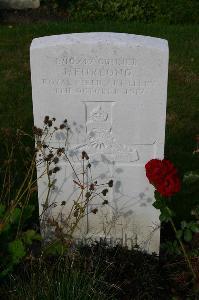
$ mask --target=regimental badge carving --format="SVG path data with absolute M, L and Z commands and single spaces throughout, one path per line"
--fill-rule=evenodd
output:
M 97 128 L 93 128 L 92 131 L 89 132 L 87 136 L 89 141 L 90 145 L 96 149 L 100 150 L 104 150 L 107 149 L 108 145 L 110 142 L 110 130 L 108 130 Z
M 116 138 L 115 138 L 110 130 L 98 129 L 94 129 L 88 134 L 88 138 L 90 146 L 93 147 L 97 150 L 101 150 L 105 154 L 110 154 L 115 156 L 115 160 L 118 161 L 125 161 L 130 162 L 139 160 L 138 159 L 138 155 L 137 150 L 130 146 L 122 145 L 117 142 Z
M 101 105 L 98 106 L 91 111 L 89 118 L 90 121 L 97 122 L 104 122 L 106 121 L 108 117 L 108 113 L 104 111 L 103 110 Z
M 111 155 L 115 161 L 126 162 L 131 162 L 139 160 L 138 152 L 133 146 L 125 145 L 120 144 L 117 137 L 114 134 L 112 126 L 112 109 L 116 102 L 110 102 L 85 102 L 86 117 L 86 121 L 87 139 L 88 152 L 101 153 L 107 155 Z
M 71 157 L 77 157 L 79 152 L 84 150 L 90 155 L 106 155 L 107 159 L 113 162 L 122 162 L 126 163 L 139 161 L 140 159 L 138 152 L 134 145 L 129 145 L 121 144 L 118 137 L 114 133 L 114 129 L 112 126 L 112 108 L 117 103 L 108 101 L 107 102 L 97 101 L 89 101 L 84 103 L 85 107 L 86 123 L 86 143 L 84 144 L 77 145 L 71 149 L 70 153 Z

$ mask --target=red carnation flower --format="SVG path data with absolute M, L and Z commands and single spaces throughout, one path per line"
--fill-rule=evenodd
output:
M 145 166 L 146 171 L 146 175 L 150 183 L 155 185 L 156 184 L 160 182 L 162 182 L 163 178 L 162 170 L 163 172 L 162 165 L 162 161 L 158 159 L 153 159 L 149 161 Z
M 166 159 L 164 159 L 160 162 L 162 162 L 162 173 L 164 173 L 164 175 L 169 174 L 177 174 L 177 170 L 173 164 L 173 163 Z
M 146 171 L 146 175 L 150 183 L 154 185 L 158 192 L 162 195 L 168 197 L 172 195 L 180 190 L 180 181 L 177 174 L 177 170 L 173 164 L 173 163 L 168 160 L 164 159 L 163 160 L 157 159 L 151 159 L 145 166 Z
M 162 196 L 169 197 L 176 193 L 180 191 L 180 181 L 178 177 L 174 174 L 169 174 L 171 175 L 167 175 L 161 183 L 157 184 L 156 188 L 157 190 Z

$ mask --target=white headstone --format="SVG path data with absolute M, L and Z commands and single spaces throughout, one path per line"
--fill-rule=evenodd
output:
M 34 8 L 38 8 L 40 5 L 40 0 L 0 0 L 0 8 L 5 9 L 23 9 Z
M 154 200 L 153 188 L 149 183 L 145 175 L 145 163 L 153 158 L 163 158 L 164 154 L 165 125 L 167 90 L 168 56 L 168 45 L 166 40 L 151 37 L 120 33 L 78 33 L 44 37 L 34 39 L 30 51 L 34 120 L 36 126 L 41 126 L 45 115 L 54 117 L 61 122 L 67 117 L 71 130 L 69 149 L 73 151 L 71 155 L 75 168 L 79 168 L 78 158 L 84 150 L 89 154 L 93 176 L 100 184 L 113 179 L 114 183 L 108 194 L 109 205 L 102 205 L 102 197 L 96 197 L 88 206 L 88 214 L 78 233 L 82 237 L 88 237 L 98 238 L 106 236 L 107 240 L 113 243 L 117 241 L 129 246 L 136 243 L 149 252 L 159 252 L 159 212 L 151 205 Z M 69 208 L 68 202 L 76 200 L 78 187 L 73 182 L 74 177 L 68 163 L 63 160 L 58 163 L 61 169 L 57 174 L 56 190 L 51 195 L 52 201 L 56 200 L 57 206 L 51 210 L 51 215 L 57 215 L 62 201 L 66 201 L 66 206 L 61 208 L 67 216 Z M 41 213 L 46 195 L 47 178 L 44 176 L 38 183 L 38 193 Z M 62 135 L 58 133 L 52 144 L 63 147 Z M 89 213 L 98 206 L 98 214 Z M 38 175 L 43 167 L 38 168 Z

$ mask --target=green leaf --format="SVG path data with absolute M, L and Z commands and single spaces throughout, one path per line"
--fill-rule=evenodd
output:
M 166 218 L 164 214 L 160 214 L 159 219 L 161 222 L 167 222 Z
M 160 210 L 164 209 L 165 206 L 164 199 L 156 199 L 156 200 L 153 204 L 153 205 L 156 209 L 160 209 Z
M 25 248 L 21 240 L 17 239 L 13 241 L 8 244 L 8 250 L 12 257 L 13 264 L 14 262 L 15 264 L 19 262 L 26 254 Z
M 190 242 L 192 239 L 192 234 L 191 230 L 187 229 L 186 229 L 184 233 L 184 240 L 188 242 Z
M 35 206 L 33 205 L 29 205 L 25 207 L 23 211 L 23 222 L 29 219 L 32 215 L 34 210 L 35 210 Z
M 176 233 L 177 238 L 180 239 L 182 237 L 183 233 L 183 231 L 182 230 L 178 230 Z
M 0 278 L 2 278 L 6 276 L 11 272 L 13 271 L 13 264 L 11 263 L 1 272 L 0 273 Z
M 168 241 L 162 244 L 161 247 L 162 249 L 167 250 L 165 251 L 169 254 L 175 255 L 179 255 L 181 252 L 179 248 L 179 246 L 176 240 L 175 239 L 172 243 L 172 241 Z
M 161 209 L 161 214 L 159 218 L 161 222 L 162 221 L 166 222 L 170 221 L 172 216 L 173 216 L 173 212 L 167 207 L 163 207 L 165 208 Z
M 191 231 L 196 233 L 199 232 L 199 225 L 196 223 L 192 223 L 189 228 Z
M 17 224 L 19 222 L 21 214 L 21 209 L 19 208 L 14 208 L 10 213 L 9 219 L 10 223 L 15 224 Z
M 166 209 L 165 207 L 163 211 L 164 213 L 167 217 L 171 217 L 173 215 L 171 209 L 170 210 L 167 206 Z
M 181 228 L 184 229 L 185 229 L 186 226 L 187 228 L 187 222 L 186 221 L 182 221 L 181 224 Z
M 33 240 L 41 240 L 41 238 L 40 234 L 38 234 L 35 230 L 31 229 L 29 231 L 28 229 L 25 233 L 24 231 L 23 238 L 23 240 L 25 244 L 30 245 L 32 244 Z
M 161 205 L 160 201 L 156 200 L 153 204 L 153 205 L 156 209 L 160 209 L 162 205 Z
M 65 245 L 62 245 L 64 244 L 60 241 L 53 241 L 49 246 L 48 244 L 46 249 L 44 249 L 44 250 L 46 254 L 55 255 L 63 255 L 63 254 L 66 250 L 67 249 Z
M 157 202 L 158 201 L 165 203 L 164 202 L 164 198 L 160 195 L 159 191 L 158 193 L 157 190 L 155 190 L 154 195 L 154 196 Z
M 179 247 L 178 244 L 177 240 L 174 240 L 173 243 L 174 248 L 175 247 Z
M 183 182 L 187 184 L 197 183 L 196 182 L 198 181 L 199 183 L 199 173 L 196 171 L 190 171 L 186 173 L 185 173 L 183 178 Z

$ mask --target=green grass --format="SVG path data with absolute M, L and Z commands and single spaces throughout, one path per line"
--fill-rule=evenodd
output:
M 75 251 L 69 251 L 62 256 L 47 256 L 43 255 L 27 261 L 22 262 L 9 277 L 5 278 L 3 282 L 0 282 L 0 291 L 1 299 L 19 299 L 52 300 L 56 299 L 63 300 L 99 300 L 144 299 L 153 300 L 157 299 L 164 300 L 171 298 L 168 277 L 168 272 L 161 268 L 159 262 L 158 257 L 154 254 L 151 255 L 140 251 L 136 249 L 129 250 L 120 246 L 112 247 L 98 243 L 87 246 L 80 245 Z
M 22 127 L 30 130 L 33 123 L 31 93 L 30 71 L 29 66 L 29 46 L 33 38 L 48 35 L 76 32 L 103 31 L 124 32 L 138 34 L 148 35 L 167 39 L 169 43 L 170 55 L 167 116 L 166 137 L 166 145 L 165 150 L 166 156 L 175 162 L 182 172 L 191 169 L 196 169 L 198 160 L 192 154 L 195 147 L 195 135 L 199 133 L 199 116 L 198 112 L 199 108 L 198 88 L 199 78 L 199 60 L 198 56 L 199 42 L 199 27 L 196 25 L 189 25 L 185 26 L 181 25 L 137 24 L 132 23 L 122 24 L 109 22 L 103 23 L 66 23 L 68 22 L 55 23 L 49 22 L 49 23 L 25 25 L 15 25 L 11 28 L 7 25 L 1 26 L 0 31 L 0 72 L 1 76 L 0 85 L 0 127 Z
M 60 266 L 60 262 L 57 260 L 51 267 L 50 265 L 44 266 L 39 266 L 39 261 L 36 268 L 36 266 L 27 272 L 22 271 L 19 275 L 14 274 L 8 278 L 6 282 L 0 286 L 0 294 L 3 298 L 1 299 L 9 299 L 11 300 L 22 299 L 49 300 L 49 299 L 70 300 L 108 300 L 115 299 L 114 295 L 112 296 L 110 292 L 111 288 L 111 285 L 104 282 L 102 278 L 98 275 L 83 271 L 72 269 L 68 270 L 66 266 Z

